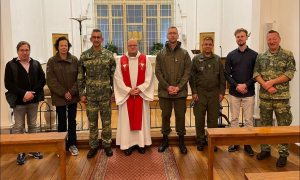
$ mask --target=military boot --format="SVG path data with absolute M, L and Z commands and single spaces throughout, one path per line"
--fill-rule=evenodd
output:
M 159 147 L 158 150 L 158 152 L 164 152 L 167 147 L 169 147 L 168 140 L 168 135 L 163 135 L 163 141 Z
M 184 143 L 184 137 L 185 136 L 181 135 L 179 137 L 179 147 L 182 154 L 187 154 L 187 149 Z

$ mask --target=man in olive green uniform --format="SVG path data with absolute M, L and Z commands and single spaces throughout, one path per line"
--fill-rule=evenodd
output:
M 102 124 L 102 131 L 101 135 L 102 139 L 102 145 L 104 148 L 107 156 L 112 156 L 113 154 L 111 147 L 111 101 L 114 101 L 113 86 L 113 78 L 116 66 L 115 61 L 111 52 L 103 48 L 101 44 L 103 40 L 101 31 L 98 29 L 94 29 L 91 36 L 90 41 L 94 44 L 91 48 L 81 54 L 80 61 L 78 79 L 79 93 L 82 102 L 87 103 L 87 114 L 89 122 L 90 136 L 89 144 L 91 148 L 86 157 L 91 158 L 97 153 L 99 143 L 98 136 L 98 109 L 100 109 L 100 113 Z
M 196 131 L 197 149 L 202 152 L 204 147 L 205 141 L 205 133 L 204 129 L 205 125 L 205 116 L 207 111 L 207 128 L 217 128 L 217 123 L 219 115 L 219 103 L 223 100 L 225 92 L 225 82 L 224 69 L 220 57 L 212 52 L 214 45 L 212 37 L 205 37 L 202 44 L 203 52 L 195 56 L 192 61 L 192 65 L 190 81 L 190 85 L 192 92 L 192 97 L 195 102 L 194 108 L 193 109 L 195 117 Z M 214 150 L 217 151 L 217 147 L 214 147 Z
M 188 53 L 185 49 L 181 48 L 181 42 L 177 41 L 179 37 L 177 28 L 172 26 L 168 28 L 167 41 L 163 50 L 159 52 L 156 58 L 156 67 L 155 74 L 159 82 L 158 87 L 158 94 L 160 107 L 162 111 L 162 127 L 163 141 L 157 150 L 160 152 L 164 152 L 167 147 L 169 146 L 168 141 L 168 136 L 172 130 L 171 131 L 170 125 L 170 121 L 172 110 L 174 104 L 175 117 L 176 121 L 176 131 L 179 136 L 179 147 L 182 154 L 187 154 L 187 150 L 184 141 L 184 136 L 186 133 L 185 124 L 186 102 L 187 94 L 188 96 L 187 84 L 190 74 L 191 61 L 190 57 Z
M 259 54 L 256 60 L 253 77 L 257 82 L 261 85 L 259 94 L 260 102 L 260 114 L 261 122 L 262 126 L 272 126 L 273 118 L 273 111 L 275 111 L 278 126 L 289 126 L 292 121 L 292 116 L 289 103 L 290 96 L 289 89 L 289 81 L 293 78 L 295 70 L 295 61 L 292 52 L 286 50 L 281 48 L 280 43 L 281 39 L 279 33 L 276 31 L 272 30 L 268 32 L 267 39 L 267 43 L 269 48 L 266 52 Z M 280 157 L 279 158 L 276 165 L 279 167 L 284 167 L 286 164 L 287 158 L 289 154 L 288 149 L 290 144 L 279 144 L 278 149 Z M 270 156 L 271 156 L 270 149 L 270 145 L 264 143 L 261 147 L 262 151 L 257 155 L 257 159 L 262 160 Z

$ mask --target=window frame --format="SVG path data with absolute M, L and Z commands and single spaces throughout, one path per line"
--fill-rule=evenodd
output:
M 147 48 L 147 19 L 157 19 L 157 27 L 156 31 L 157 33 L 157 37 L 156 42 L 160 42 L 164 44 L 164 42 L 161 42 L 161 19 L 165 18 L 170 19 L 171 19 L 171 26 L 175 25 L 174 24 L 174 1 L 166 0 L 134 0 L 136 1 L 130 0 L 131 1 L 125 0 L 94 0 L 94 5 L 95 25 L 96 29 L 98 26 L 98 19 L 106 19 L 108 18 L 109 25 L 109 31 L 108 29 L 109 37 L 108 42 L 111 42 L 113 38 L 112 23 L 112 19 L 121 19 L 122 17 L 112 17 L 112 5 L 122 5 L 123 9 L 123 30 L 124 45 L 123 49 L 124 55 L 127 50 L 128 31 L 127 29 L 128 25 L 142 25 L 142 41 L 139 43 L 143 43 L 143 52 L 147 52 L 147 54 L 151 53 L 147 51 L 148 46 Z M 141 23 L 127 23 L 127 16 L 126 5 L 142 5 L 143 11 L 143 22 Z M 108 17 L 103 17 L 99 17 L 97 13 L 97 5 L 107 5 L 108 7 Z M 157 10 L 157 16 L 145 16 L 147 15 L 146 6 L 149 5 L 156 5 L 157 7 L 156 12 Z M 171 16 L 161 16 L 161 5 L 171 5 Z

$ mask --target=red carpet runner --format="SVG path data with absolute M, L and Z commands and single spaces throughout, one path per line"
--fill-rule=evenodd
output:
M 90 178 L 92 180 L 103 180 L 101 179 L 110 180 L 124 180 L 128 179 L 133 180 L 133 179 L 144 180 L 154 180 L 152 179 L 161 180 L 179 180 L 180 178 L 175 160 L 173 154 L 172 149 L 168 148 L 166 150 L 164 153 L 159 153 L 156 146 L 152 147 L 146 147 L 146 154 L 139 154 L 137 150 L 133 151 L 132 155 L 128 156 L 125 156 L 124 152 L 118 148 L 113 148 L 114 155 L 108 159 L 103 149 L 101 151 L 98 157 L 96 165 Z

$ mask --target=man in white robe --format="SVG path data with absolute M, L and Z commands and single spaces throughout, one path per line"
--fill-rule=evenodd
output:
M 114 88 L 116 104 L 118 105 L 118 124 L 116 138 L 116 144 L 119 145 L 121 150 L 126 150 L 125 155 L 129 156 L 135 148 L 142 154 L 146 153 L 144 147 L 152 144 L 150 130 L 150 110 L 149 101 L 153 101 L 154 91 L 154 76 L 151 63 L 146 57 L 138 51 L 139 48 L 137 40 L 133 39 L 129 39 L 127 48 L 128 52 L 117 61 L 117 65 L 114 77 Z M 140 97 L 140 104 L 136 103 Z

